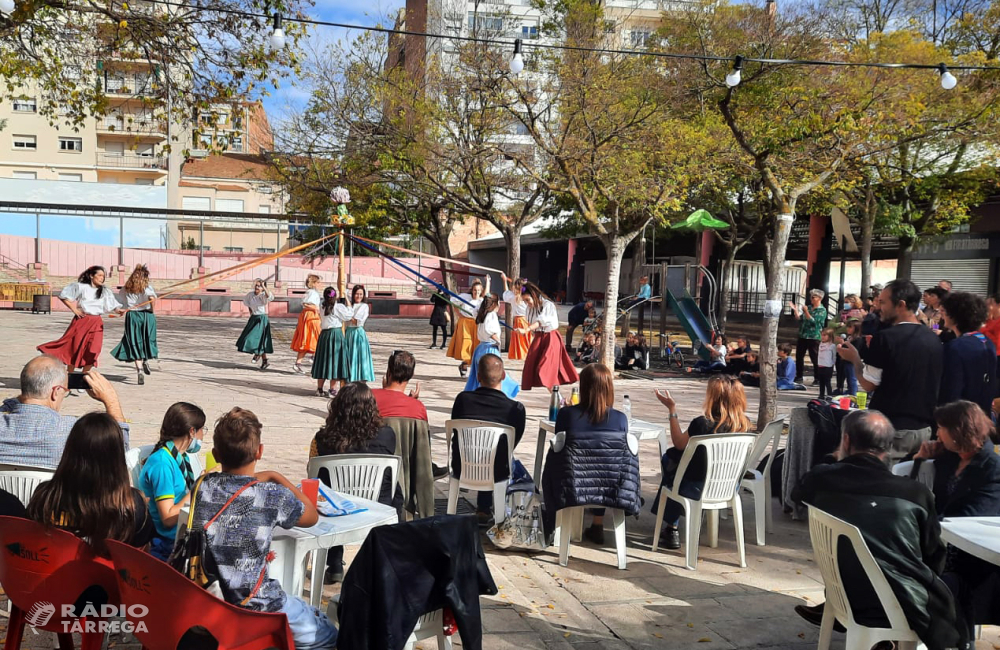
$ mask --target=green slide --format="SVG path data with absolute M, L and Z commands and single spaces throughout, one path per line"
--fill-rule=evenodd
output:
M 707 319 L 689 293 L 685 291 L 679 301 L 669 289 L 667 295 L 669 304 L 671 309 L 692 341 L 692 346 L 702 360 L 710 361 L 710 355 L 706 347 L 711 344 L 713 331 Z M 699 346 L 699 340 L 703 345 Z

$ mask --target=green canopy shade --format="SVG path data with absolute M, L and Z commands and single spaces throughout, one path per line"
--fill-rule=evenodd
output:
M 730 224 L 715 218 L 706 210 L 702 209 L 698 209 L 689 215 L 685 221 L 675 223 L 671 225 L 671 229 L 688 230 L 702 232 L 707 229 L 720 229 L 729 228 Z

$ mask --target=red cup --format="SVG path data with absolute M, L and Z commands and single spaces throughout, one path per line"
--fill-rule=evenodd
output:
M 851 404 L 852 398 L 849 396 L 844 396 L 839 398 L 839 403 L 841 409 L 847 410 L 851 408 Z
M 315 507 L 318 501 L 319 481 L 318 479 L 304 479 L 301 483 L 303 493 Z

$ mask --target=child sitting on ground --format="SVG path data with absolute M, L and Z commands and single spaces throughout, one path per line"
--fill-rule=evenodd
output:
M 285 613 L 297 650 L 316 650 L 336 647 L 337 630 L 326 616 L 297 597 L 286 594 L 277 580 L 267 578 L 266 574 L 273 529 L 276 525 L 288 529 L 298 526 L 309 527 L 318 521 L 318 511 L 308 498 L 282 475 L 272 471 L 256 471 L 256 464 L 262 456 L 261 423 L 251 411 L 235 407 L 215 423 L 213 454 L 222 467 L 222 472 L 206 475 L 192 496 L 194 511 L 193 526 L 201 527 L 223 510 L 221 515 L 207 530 L 208 544 L 218 568 L 221 588 L 227 602 L 255 611 Z
M 746 386 L 759 387 L 760 383 L 760 367 L 757 352 L 750 351 L 745 354 L 746 367 L 747 369 L 740 372 L 739 377 L 740 381 Z
M 574 361 L 586 364 L 592 363 L 597 360 L 597 353 L 596 338 L 594 334 L 589 333 L 584 336 L 584 342 L 578 349 Z
M 787 343 L 782 343 L 778 347 L 777 388 L 779 390 L 806 390 L 806 387 L 802 384 L 795 382 L 796 363 L 790 356 L 793 349 L 792 345 Z

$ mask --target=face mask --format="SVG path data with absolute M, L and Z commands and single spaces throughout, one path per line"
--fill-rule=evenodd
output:
M 190 454 L 194 454 L 198 453 L 201 449 L 201 441 L 195 437 L 192 442 L 186 451 L 186 453 Z

